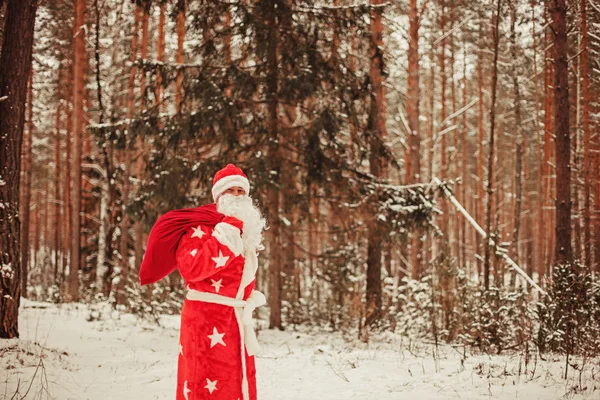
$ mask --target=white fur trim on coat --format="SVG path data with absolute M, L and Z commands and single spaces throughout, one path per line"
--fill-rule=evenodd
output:
M 226 246 L 233 252 L 236 257 L 242 253 L 243 247 L 243 242 L 241 236 L 240 230 L 234 226 L 224 222 L 219 222 L 221 223 L 216 224 L 212 234 L 222 245 Z
M 217 198 L 225 191 L 230 188 L 237 186 L 242 187 L 246 192 L 246 194 L 249 194 L 249 183 L 248 179 L 240 175 L 232 175 L 223 178 L 218 181 L 212 188 L 212 193 L 213 199 L 216 203 Z

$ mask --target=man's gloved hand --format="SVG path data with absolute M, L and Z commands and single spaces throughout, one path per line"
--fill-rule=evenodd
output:
M 240 234 L 243 230 L 243 221 L 242 221 L 239 219 L 231 216 L 227 216 L 220 222 L 223 222 L 231 225 L 234 226 L 240 230 Z

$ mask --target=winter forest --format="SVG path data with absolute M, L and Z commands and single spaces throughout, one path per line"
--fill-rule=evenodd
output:
M 259 399 L 598 398 L 600 385 L 600 0 L 55 0 L 0 0 L 0 366 L 0 399 L 173 399 L 180 313 L 186 290 L 179 271 L 150 286 L 140 286 L 139 272 L 151 228 L 160 216 L 171 210 L 210 203 L 213 174 L 233 162 L 247 173 L 252 197 L 269 221 L 255 283 L 268 300 L 255 314 L 255 327 L 264 352 L 256 357 Z

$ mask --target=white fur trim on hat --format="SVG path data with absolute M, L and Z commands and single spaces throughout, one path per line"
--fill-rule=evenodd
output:
M 249 191 L 249 183 L 248 179 L 240 175 L 232 175 L 221 178 L 212 188 L 212 193 L 213 199 L 216 203 L 217 198 L 225 191 L 230 188 L 237 186 L 241 187 L 245 190 L 248 195 Z

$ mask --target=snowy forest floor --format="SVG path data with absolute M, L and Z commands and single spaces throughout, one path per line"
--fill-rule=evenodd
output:
M 263 330 L 259 336 L 263 350 L 257 357 L 258 388 L 259 400 L 301 400 L 324 399 L 340 400 L 461 399 L 560 399 L 600 399 L 600 359 L 587 360 L 582 369 L 582 359 L 572 359 L 570 363 L 578 365 L 578 370 L 570 368 L 568 380 L 563 379 L 565 358 L 547 356 L 545 361 L 533 354 L 526 367 L 523 354 L 493 356 L 477 354 L 447 345 L 438 347 L 438 356 L 434 358 L 434 346 L 391 335 L 372 337 L 368 345 L 354 340 L 346 340 L 339 334 Z M 163 316 L 160 326 L 142 320 L 133 315 L 111 312 L 109 306 L 99 310 L 83 304 L 58 305 L 22 300 L 20 315 L 20 339 L 0 340 L 0 399 L 23 399 L 94 400 L 98 399 L 133 400 L 174 399 L 178 348 L 179 316 Z

